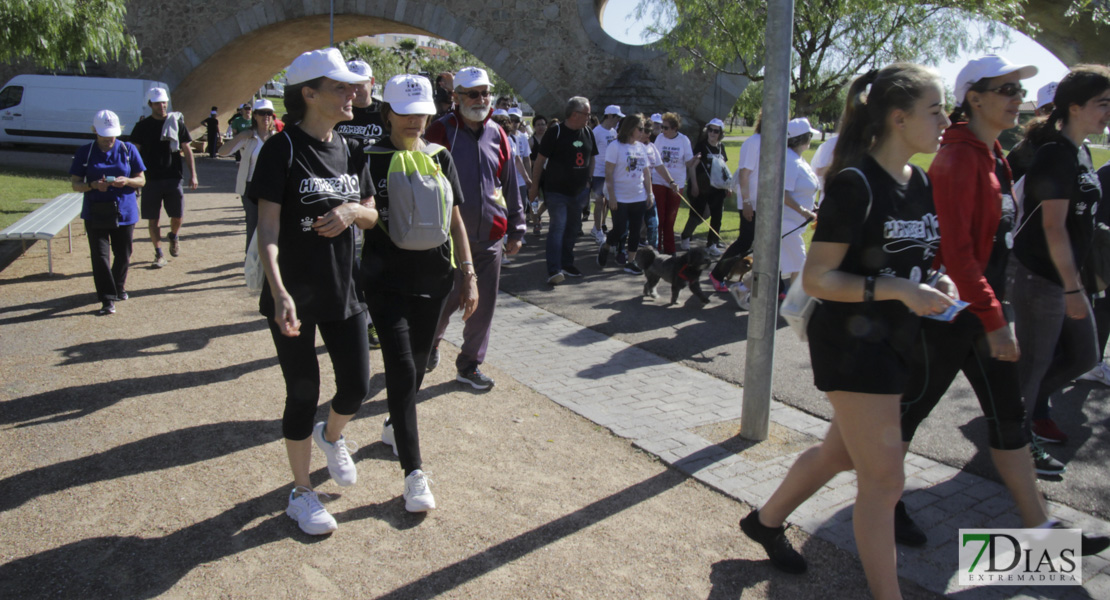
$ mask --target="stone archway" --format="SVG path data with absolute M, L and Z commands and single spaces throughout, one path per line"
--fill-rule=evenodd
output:
M 335 0 L 335 40 L 392 32 L 429 35 L 449 40 L 470 51 L 512 85 L 540 114 L 561 115 L 566 98 L 576 95 L 588 96 L 596 107 L 617 102 L 627 111 L 674 110 L 694 124 L 727 113 L 748 82 L 745 78 L 695 71 L 684 73 L 669 65 L 664 53 L 650 46 L 631 46 L 618 42 L 602 30 L 599 16 L 605 0 L 436 0 L 424 2 L 405 0 Z M 175 4 L 139 2 L 131 2 L 129 20 L 145 56 L 140 75 L 167 82 L 172 89 L 174 108 L 185 113 L 189 125 L 197 125 L 212 105 L 220 106 L 221 118 L 231 115 L 231 110 L 301 52 L 328 45 L 328 0 L 278 0 L 261 4 L 247 0 L 209 0 Z

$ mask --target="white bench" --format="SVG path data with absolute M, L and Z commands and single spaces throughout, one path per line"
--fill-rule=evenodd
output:
M 52 240 L 63 228 L 67 228 L 67 233 L 69 244 L 69 252 L 72 252 L 72 235 L 71 222 L 81 215 L 84 194 L 73 192 L 60 195 L 56 197 L 0 232 L 0 240 L 21 240 L 25 249 L 27 240 L 46 240 L 48 244 L 48 270 L 52 276 Z

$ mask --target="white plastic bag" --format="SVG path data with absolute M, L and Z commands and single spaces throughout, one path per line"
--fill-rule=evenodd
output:
M 808 323 L 817 305 L 821 301 L 805 293 L 802 284 L 802 279 L 799 275 L 790 287 L 780 308 L 780 314 L 787 322 L 803 342 L 807 342 L 807 329 Z
M 244 266 L 244 273 L 247 289 L 253 293 L 261 293 L 265 279 L 265 274 L 258 248 L 258 232 L 256 231 L 252 237 L 247 250 Z

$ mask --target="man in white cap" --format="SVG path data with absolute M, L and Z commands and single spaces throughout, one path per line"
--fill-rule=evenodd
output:
M 605 224 L 607 211 L 605 200 L 605 160 L 595 161 L 590 187 L 590 191 L 594 201 L 595 212 L 594 217 L 594 224 L 591 233 L 600 245 L 605 242 L 606 234 Z M 608 144 L 616 140 L 617 136 L 616 124 L 625 116 L 618 105 L 608 105 L 605 109 L 603 117 L 597 126 L 592 129 L 599 156 L 604 156 Z
M 1026 173 L 1032 161 L 1036 149 L 1023 137 L 1011 150 L 1007 155 L 1006 159 L 1010 166 L 1014 182 L 1022 178 Z M 1035 117 L 1044 117 L 1050 114 L 1055 106 L 1054 99 L 1058 82 L 1051 82 L 1038 89 L 1035 110 Z
M 662 131 L 663 119 L 661 113 L 655 113 L 650 116 L 650 118 L 652 125 L 652 131 L 650 138 L 653 143 L 657 137 Z
M 364 150 L 373 146 L 384 134 L 383 124 L 381 116 L 381 102 L 370 95 L 375 81 L 369 64 L 361 60 L 352 60 L 347 63 L 348 68 L 351 72 L 366 78 L 362 83 L 353 84 L 356 94 L 353 104 L 353 111 L 354 116 L 352 120 L 339 123 L 335 129 L 348 138 L 358 139 L 362 144 Z
M 149 234 L 155 250 L 154 268 L 164 267 L 167 263 L 161 247 L 160 218 L 163 205 L 170 220 L 171 231 L 167 236 L 170 254 L 176 258 L 180 252 L 179 232 L 183 222 L 184 206 L 182 156 L 190 170 L 189 188 L 194 191 L 198 185 L 194 156 L 190 144 L 192 139 L 180 113 L 168 113 L 169 94 L 164 88 L 156 87 L 148 91 L 148 103 L 152 112 L 150 117 L 140 120 L 133 128 L 129 139 L 139 148 L 143 161 L 147 168 L 146 174 L 147 182 L 141 193 L 140 214 L 147 221 Z
M 467 231 L 479 288 L 479 307 L 464 324 L 464 341 L 456 360 L 457 380 L 478 389 L 488 389 L 495 383 L 478 369 L 486 355 L 499 282 L 503 238 L 508 237 L 504 251 L 511 255 L 519 251 L 525 231 L 523 207 L 517 186 L 513 144 L 504 130 L 490 119 L 491 82 L 485 70 L 467 66 L 454 75 L 456 109 L 433 122 L 425 133 L 425 140 L 448 147 L 455 162 L 465 200 L 460 208 Z M 459 291 L 465 283 L 460 268 L 456 273 L 456 286 L 446 302 L 446 307 L 459 306 Z M 436 336 L 436 348 L 443 336 L 453 311 L 447 308 L 441 317 Z M 438 360 L 438 350 L 434 349 L 428 367 L 433 369 Z

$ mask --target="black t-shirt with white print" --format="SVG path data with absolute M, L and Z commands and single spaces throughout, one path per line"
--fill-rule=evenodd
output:
M 454 274 L 452 239 L 434 249 L 419 251 L 405 250 L 395 246 L 383 225 L 388 226 L 389 214 L 388 171 L 396 148 L 388 136 L 369 152 L 368 157 L 372 179 L 377 183 L 375 201 L 379 214 L 380 224 L 366 231 L 361 261 L 361 268 L 365 288 L 368 292 L 387 291 L 400 294 L 439 297 L 447 295 L 453 286 Z M 454 206 L 463 203 L 463 194 L 451 153 L 445 149 L 434 154 L 433 158 L 440 166 L 452 189 Z
M 543 180 L 544 191 L 573 196 L 578 194 L 588 185 L 591 176 L 590 159 L 598 154 L 597 145 L 592 131 L 587 127 L 574 130 L 560 123 L 548 128 L 539 146 L 538 152 L 547 158 Z
M 1024 191 L 1023 212 L 1026 220 L 1015 240 L 1014 252 L 1021 264 L 1034 273 L 1057 284 L 1062 285 L 1057 269 L 1050 256 L 1043 226 L 1043 208 L 1036 209 L 1043 200 L 1067 199 L 1069 206 L 1065 223 L 1076 267 L 1082 267 L 1089 251 L 1097 209 L 1102 193 L 1100 182 L 1092 163 L 1091 155 L 1086 145 L 1077 147 L 1061 135 L 1054 141 L 1043 144 L 1036 151 L 1026 176 Z
M 367 150 L 385 136 L 384 125 L 381 114 L 381 101 L 374 100 L 371 105 L 365 108 L 354 107 L 352 110 L 354 116 L 353 120 L 338 123 L 334 129 L 347 138 L 359 141 L 363 149 Z
M 375 195 L 367 161 L 358 143 L 335 133 L 327 143 L 311 137 L 294 124 L 265 142 L 259 153 L 247 196 L 256 201 L 263 200 L 281 204 L 278 264 L 284 285 L 294 300 L 299 319 L 316 323 L 343 320 L 365 310 L 365 305 L 359 300 L 355 275 L 355 241 L 353 227 L 333 238 L 323 237 L 311 227 L 315 221 L 339 205 Z M 267 281 L 260 298 L 260 313 L 273 319 L 274 304 Z
M 858 164 L 859 172 L 846 169 L 838 173 L 828 182 L 819 212 L 813 241 L 850 244 L 838 271 L 864 276 L 905 278 L 917 282 L 927 281 L 940 241 L 940 232 L 933 202 L 931 184 L 923 170 L 913 165 L 911 179 L 905 185 L 895 180 L 869 155 Z M 812 317 L 827 333 L 875 342 L 887 342 L 900 351 L 907 349 L 917 335 L 919 320 L 900 300 L 848 303 L 825 300 Z

